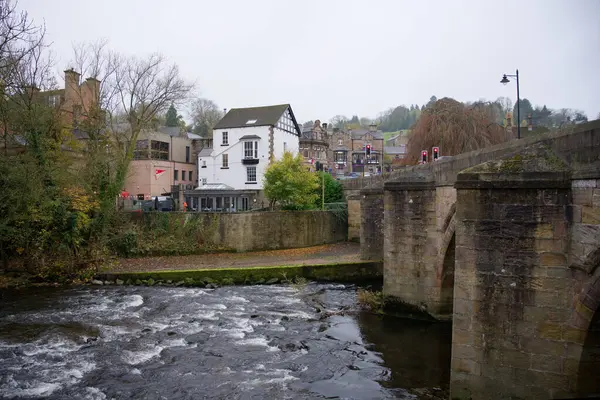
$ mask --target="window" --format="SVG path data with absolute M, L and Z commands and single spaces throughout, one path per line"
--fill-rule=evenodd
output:
M 189 180 L 192 181 L 193 181 L 193 171 L 189 171 Z
M 308 158 L 309 156 L 309 152 L 308 150 L 304 150 L 303 152 L 303 156 L 304 158 Z
M 256 167 L 254 166 L 250 167 L 247 167 L 247 182 L 257 182 L 256 171 Z
M 287 143 L 285 142 L 283 142 L 283 149 L 285 153 L 287 150 Z
M 254 124 L 258 121 L 255 119 L 250 119 L 252 120 L 248 120 L 246 124 Z
M 149 151 L 148 147 L 149 143 L 148 140 L 137 140 L 136 143 L 133 156 L 133 159 L 137 160 L 148 159 L 149 157 Z
M 51 107 L 58 107 L 60 103 L 60 95 L 50 95 L 48 99 L 48 105 Z
M 190 147 L 188 146 L 186 146 L 185 155 L 186 159 L 186 163 L 189 163 L 190 161 Z
M 241 198 L 242 202 L 242 211 L 245 211 L 249 209 L 249 199 L 247 197 L 243 197 Z
M 222 167 L 220 168 L 228 168 L 228 154 L 223 154 L 222 157 Z
M 150 145 L 151 143 L 151 158 L 154 159 L 165 160 L 169 160 L 169 143 L 159 141 L 151 140 Z
M 228 132 L 223 132 L 222 135 L 222 144 L 223 146 L 227 146 L 228 144 Z
M 174 181 L 178 181 L 179 179 L 179 172 L 178 170 L 174 170 Z
M 338 144 L 340 147 L 343 143 L 342 139 L 338 139 Z
M 334 161 L 338 163 L 345 163 L 347 160 L 346 156 L 346 152 L 337 151 L 339 152 L 334 152 Z
M 202 178 L 202 185 L 206 185 L 207 183 L 207 178 Z
M 246 141 L 248 142 L 244 142 L 244 158 L 248 159 L 249 158 L 255 158 L 254 155 L 254 150 L 253 152 L 254 145 L 252 141 Z
M 206 161 L 204 160 L 203 159 L 201 168 L 206 168 Z

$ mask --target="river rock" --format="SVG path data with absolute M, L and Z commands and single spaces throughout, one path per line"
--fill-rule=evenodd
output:
M 183 281 L 179 281 L 174 285 L 178 287 L 181 286 L 182 286 L 186 283 Z
M 116 284 L 120 286 L 124 284 L 125 283 L 124 281 L 120 279 L 116 279 Z
M 105 284 L 100 280 L 97 280 L 95 279 L 91 281 L 91 284 L 94 285 L 101 285 Z
M 271 278 L 273 279 L 269 279 L 266 283 L 267 284 L 275 284 L 279 282 L 279 279 L 277 278 Z

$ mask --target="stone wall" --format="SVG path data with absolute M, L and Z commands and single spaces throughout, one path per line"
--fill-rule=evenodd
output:
M 348 241 L 360 241 L 361 208 L 360 202 L 361 196 L 359 190 L 349 190 L 344 192 L 344 196 L 347 202 L 348 208 Z
M 383 234 L 384 214 L 384 198 L 382 189 L 369 189 L 361 192 L 362 194 L 360 215 L 361 213 L 360 234 L 360 255 L 362 260 L 383 260 L 383 255 L 384 233 Z
M 436 268 L 438 255 L 438 238 L 436 212 L 436 189 L 432 182 L 412 183 L 390 182 L 385 185 L 384 202 L 384 294 L 391 295 L 417 306 L 432 315 L 441 318 L 451 316 L 453 304 L 442 301 L 442 294 L 440 282 Z
M 333 243 L 346 240 L 347 236 L 347 221 L 328 211 L 276 211 L 272 212 L 226 213 L 197 214 L 202 218 L 206 218 L 208 224 L 212 223 L 216 217 L 216 228 L 212 240 L 224 247 L 241 251 L 250 251 L 268 249 L 279 249 L 303 247 Z
M 168 235 L 179 240 L 199 241 L 209 249 L 215 248 L 235 250 L 240 252 L 261 250 L 295 248 L 333 243 L 347 240 L 348 222 L 338 214 L 330 211 L 275 211 L 270 212 L 210 213 L 146 213 L 139 216 L 133 216 L 135 223 L 144 225 L 144 229 L 154 229 L 153 226 L 158 226 L 165 231 L 161 235 Z M 192 223 L 196 219 L 200 219 L 200 236 L 192 232 L 185 233 L 185 227 L 197 225 Z M 152 254 L 156 251 L 160 253 L 161 249 L 153 249 L 150 242 L 148 254 Z M 188 246 L 188 253 L 193 252 L 193 247 Z
M 502 398 L 536 399 L 561 397 L 575 391 L 572 367 L 577 368 L 579 357 L 575 351 L 580 348 L 580 340 L 567 325 L 576 293 L 576 273 L 568 267 L 568 228 L 573 218 L 569 209 L 571 195 L 569 174 L 562 170 L 550 171 L 540 168 L 536 158 L 529 173 L 526 166 L 518 173 L 511 173 L 509 166 L 499 163 L 499 170 L 489 166 L 480 166 L 460 174 L 457 181 L 456 232 L 456 263 L 454 297 L 451 397 L 459 399 Z

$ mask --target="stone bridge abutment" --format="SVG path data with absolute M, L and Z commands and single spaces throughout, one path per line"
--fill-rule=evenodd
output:
M 361 253 L 366 259 L 384 259 L 384 292 L 413 305 L 440 319 L 453 319 L 451 397 L 459 399 L 517 399 L 568 398 L 591 395 L 600 396 L 600 172 L 600 120 L 571 129 L 489 148 L 426 165 L 405 168 L 384 182 L 370 182 L 370 187 L 360 192 Z

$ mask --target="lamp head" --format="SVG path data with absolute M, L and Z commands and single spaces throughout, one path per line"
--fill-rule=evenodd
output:
M 506 74 L 504 74 L 502 79 L 501 82 L 501 83 L 505 85 L 511 81 L 507 78 Z

